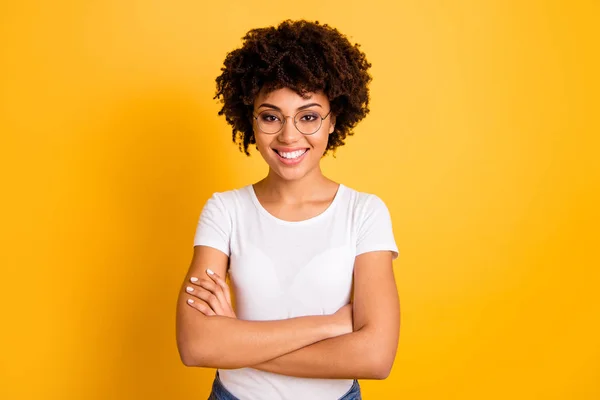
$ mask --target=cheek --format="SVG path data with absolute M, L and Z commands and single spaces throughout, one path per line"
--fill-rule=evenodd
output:
M 259 136 L 255 136 L 256 147 L 258 148 L 259 153 L 264 156 L 268 153 L 270 145 L 270 140 L 266 139 L 264 136 L 260 135 Z
M 319 137 L 314 137 L 311 144 L 317 149 L 322 150 L 320 151 L 324 152 L 327 146 L 329 138 L 328 130 L 324 130 L 318 133 Z
M 259 148 L 260 149 L 265 146 L 264 145 L 263 142 L 264 142 L 263 138 L 255 132 L 254 133 L 254 138 L 255 146 Z

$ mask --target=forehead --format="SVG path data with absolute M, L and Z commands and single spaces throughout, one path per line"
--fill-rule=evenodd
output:
M 314 92 L 309 92 L 302 96 L 293 90 L 285 87 L 268 92 L 264 90 L 261 90 L 255 100 L 254 105 L 255 107 L 259 107 L 263 103 L 268 103 L 276 106 L 282 109 L 293 109 L 308 103 L 317 103 L 325 106 L 329 104 L 327 96 L 320 91 Z

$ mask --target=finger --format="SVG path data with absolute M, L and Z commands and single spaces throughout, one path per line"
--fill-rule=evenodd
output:
M 191 283 L 186 287 L 186 291 L 191 293 L 195 290 L 202 289 L 207 290 L 212 293 L 219 297 L 219 293 L 222 289 L 213 280 L 208 278 L 200 279 L 193 277 L 190 280 Z
M 224 315 L 224 310 L 220 299 L 211 291 L 201 286 L 195 288 L 191 286 L 187 286 L 185 290 L 189 294 L 198 298 L 202 300 L 211 307 L 214 312 L 219 315 Z
M 210 269 L 206 270 L 208 276 L 216 283 L 220 286 L 224 293 L 227 302 L 231 307 L 231 300 L 229 287 L 226 282 L 225 279 L 221 278 L 220 275 L 219 275 Z
M 209 278 L 205 278 L 199 279 L 195 277 L 191 277 L 193 278 L 190 278 L 191 285 L 193 285 L 197 287 L 201 287 L 212 292 L 216 294 L 217 290 L 221 290 L 221 287 L 215 283 L 215 281 Z
M 215 294 L 221 303 L 223 309 L 231 308 L 230 300 L 227 296 L 228 290 L 223 290 L 223 287 L 216 282 L 208 272 L 208 269 L 206 272 L 209 278 L 205 279 L 200 279 L 199 283 L 200 283 L 202 287 L 210 291 Z M 213 276 L 215 273 L 211 271 Z
M 200 282 L 199 278 L 195 277 L 191 277 L 189 280 L 189 283 L 188 281 L 187 286 L 190 286 L 194 288 L 201 288 Z
M 229 314 L 235 314 L 233 311 L 230 298 L 228 298 L 229 291 L 223 291 L 222 287 L 219 285 L 210 277 L 200 279 L 196 277 L 191 277 L 190 281 L 198 291 L 198 288 L 207 290 L 214 295 L 219 302 L 220 306 L 214 303 L 213 299 L 205 298 L 206 301 L 212 302 L 213 309 L 218 315 L 227 316 L 232 316 Z M 193 293 L 193 287 L 188 287 L 187 289 L 188 293 Z M 203 295 L 205 293 L 199 292 L 199 293 Z
M 214 311 L 205 303 L 202 301 L 200 301 L 189 298 L 186 302 L 189 306 L 199 311 L 205 315 L 208 316 L 216 315 Z

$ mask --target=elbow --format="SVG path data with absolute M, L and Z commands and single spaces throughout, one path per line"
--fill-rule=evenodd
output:
M 199 345 L 191 343 L 182 340 L 178 340 L 177 346 L 181 362 L 188 367 L 210 367 L 208 360 L 210 359 L 209 353 L 208 355 L 206 351 L 203 351 L 202 346 L 197 346 Z
M 369 379 L 380 380 L 384 380 L 390 375 L 392 367 L 391 363 L 387 362 L 380 362 L 373 366 L 372 371 L 372 375 Z
M 192 344 L 183 342 L 184 343 L 178 343 L 178 347 L 180 359 L 183 364 L 188 367 L 215 368 L 223 368 L 232 369 L 241 368 L 246 366 L 225 358 L 223 355 L 221 350 L 212 346 L 204 345 L 197 343 Z
M 180 351 L 179 353 L 181 362 L 187 367 L 198 367 L 200 366 L 195 357 L 189 352 Z
M 368 360 L 367 376 L 364 377 L 365 379 L 382 380 L 386 379 L 390 375 L 395 357 L 393 355 L 387 354 L 374 353 Z
M 217 368 L 216 363 L 209 360 L 211 360 L 210 356 L 201 352 L 191 350 L 190 348 L 185 350 L 180 350 L 180 359 L 183 364 L 188 367 L 196 367 Z
M 361 350 L 362 354 L 368 354 L 369 356 L 363 358 L 366 368 L 367 375 L 363 379 L 383 380 L 388 378 L 391 373 L 397 350 L 397 340 L 387 340 L 387 337 L 382 337 L 370 330 L 369 331 L 372 335 L 367 342 L 369 344 Z
M 188 367 L 197 367 L 201 366 L 199 362 L 199 358 L 193 348 L 189 345 L 178 343 L 178 350 L 181 362 Z
M 213 361 L 212 361 L 217 353 L 216 352 L 213 346 L 208 345 L 209 339 L 206 334 L 199 334 L 200 329 L 183 329 L 186 327 L 182 324 L 178 326 L 176 332 L 176 340 L 177 348 L 181 362 L 188 367 L 213 367 Z

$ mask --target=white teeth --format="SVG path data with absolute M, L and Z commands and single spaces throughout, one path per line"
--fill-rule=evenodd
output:
M 304 154 L 307 150 L 305 149 L 301 150 L 300 150 L 292 152 L 279 152 L 279 155 L 287 159 L 294 159 L 299 157 Z

